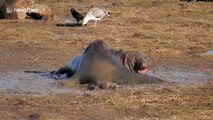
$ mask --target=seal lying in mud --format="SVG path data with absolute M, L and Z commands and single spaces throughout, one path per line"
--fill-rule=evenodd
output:
M 143 53 L 136 51 L 126 51 L 122 49 L 117 50 L 115 49 L 111 49 L 110 47 L 110 54 L 111 54 L 117 58 L 118 58 L 121 63 L 129 70 L 136 73 L 141 74 L 146 74 L 148 70 L 148 57 Z M 61 68 L 58 71 L 54 72 L 56 71 L 51 72 L 54 73 L 59 76 L 62 75 L 66 74 L 67 78 L 71 77 L 76 71 L 78 71 L 81 64 L 81 62 L 85 55 L 85 53 L 92 44 L 92 42 L 84 51 L 84 52 L 79 55 L 75 56 L 66 66 Z
M 148 60 L 146 55 L 140 52 L 136 51 L 125 51 L 121 49 L 120 50 L 110 49 L 110 54 L 111 54 L 117 58 L 123 65 L 124 66 L 130 71 L 140 74 L 146 74 L 148 70 Z M 59 76 L 65 74 L 66 74 L 68 78 L 72 76 L 76 71 L 78 71 L 81 64 L 81 62 L 85 55 L 85 53 L 88 49 L 91 46 L 89 45 L 85 50 L 84 52 L 79 55 L 75 57 L 64 67 L 63 67 L 56 72 L 54 73 Z
M 129 70 L 121 63 L 116 55 L 111 54 L 109 45 L 107 44 L 102 40 L 97 40 L 93 42 L 86 48 L 84 55 L 85 54 L 83 58 L 80 66 L 78 70 L 71 78 L 71 79 L 75 80 L 79 80 L 80 85 L 81 84 L 85 84 L 92 83 L 98 85 L 96 84 L 103 83 L 115 83 L 121 85 L 126 85 L 145 84 L 160 83 L 164 82 L 164 81 L 158 78 L 151 76 L 143 74 L 138 74 Z

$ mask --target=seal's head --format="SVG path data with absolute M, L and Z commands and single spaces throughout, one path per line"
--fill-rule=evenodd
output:
M 139 73 L 140 74 L 146 74 L 148 70 L 148 58 L 145 54 L 138 52 L 133 53 L 136 55 L 134 55 L 135 57 L 134 64 L 134 68 L 133 68 L 135 72 Z
M 120 57 L 121 62 L 123 63 L 125 67 L 131 71 L 141 74 L 146 74 L 148 70 L 148 59 L 147 55 L 146 55 L 143 53 L 136 51 L 126 51 L 122 52 L 122 53 Z

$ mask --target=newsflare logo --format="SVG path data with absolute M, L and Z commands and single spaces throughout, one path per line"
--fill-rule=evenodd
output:
M 24 13 L 29 12 L 38 12 L 38 9 L 34 8 L 28 8 L 30 7 L 24 8 L 10 8 L 10 7 L 6 9 L 6 13 L 10 13 L 9 14 L 13 12 L 17 13 L 20 12 L 26 12 Z
M 6 11 L 8 13 L 12 13 L 13 11 L 13 9 L 11 8 L 7 8 Z

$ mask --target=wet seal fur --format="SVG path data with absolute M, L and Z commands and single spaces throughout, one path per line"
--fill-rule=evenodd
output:
M 89 45 L 85 51 L 85 55 L 82 61 L 81 65 L 79 69 L 71 78 L 71 79 L 76 80 L 81 84 L 93 84 L 98 85 L 101 83 L 115 83 L 119 85 L 127 85 L 146 84 L 150 84 L 163 83 L 164 81 L 159 78 L 147 75 L 141 75 L 130 71 L 126 68 L 122 64 L 116 56 L 110 53 L 110 47 L 107 43 L 102 40 L 96 40 Z

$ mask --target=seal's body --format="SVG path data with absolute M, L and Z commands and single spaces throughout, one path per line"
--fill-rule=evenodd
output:
M 85 51 L 83 60 L 79 69 L 74 75 L 71 79 L 75 79 L 79 80 L 79 83 L 82 84 L 92 83 L 96 84 L 101 83 L 116 83 L 122 85 L 127 85 L 144 84 L 157 83 L 161 83 L 164 81 L 160 79 L 152 76 L 138 74 L 129 70 L 121 63 L 116 55 L 111 54 L 109 45 L 103 41 L 101 40 L 96 40 L 89 45 Z

